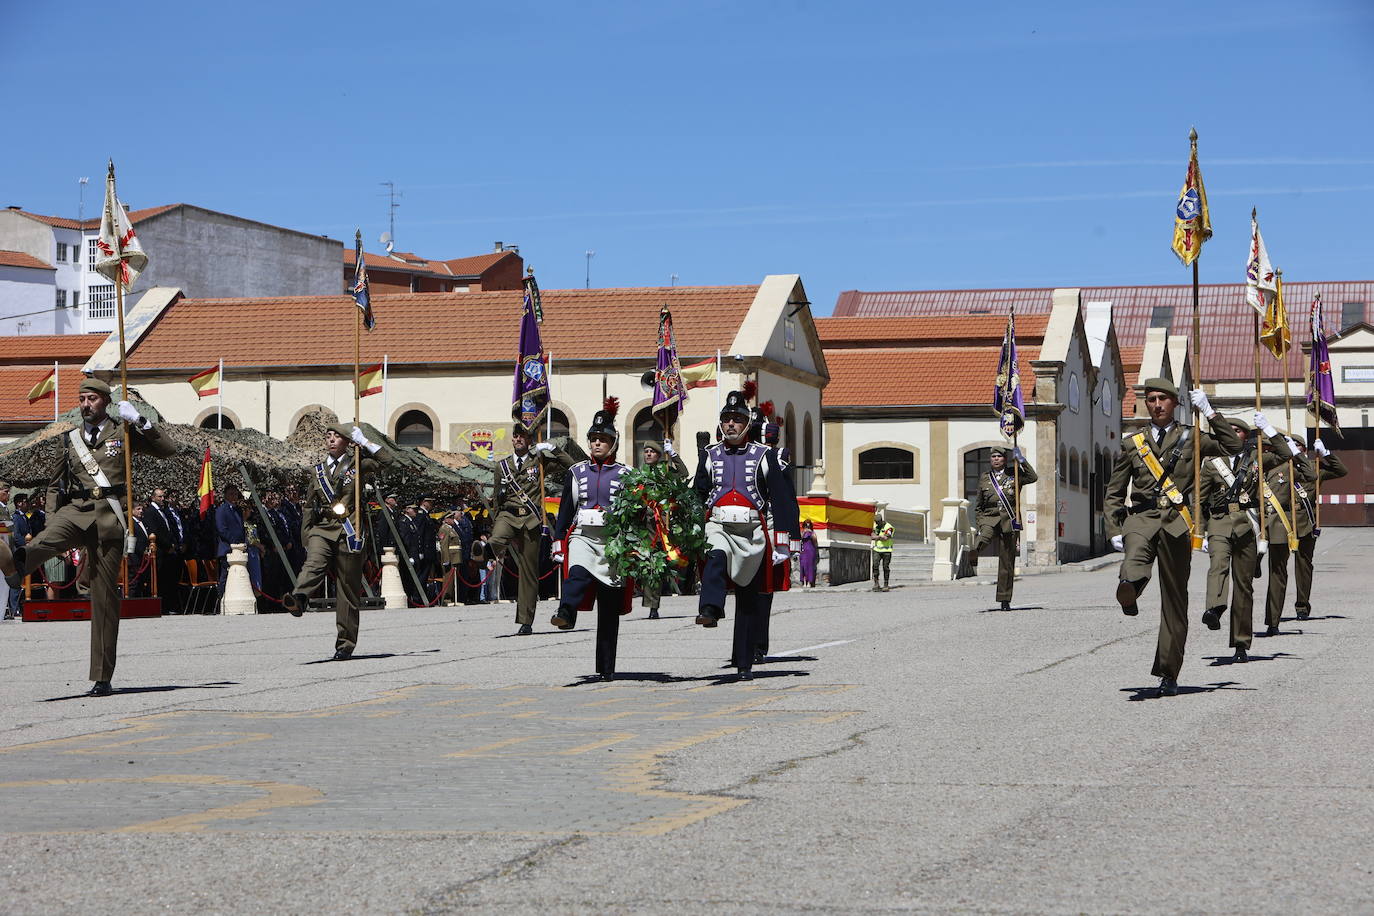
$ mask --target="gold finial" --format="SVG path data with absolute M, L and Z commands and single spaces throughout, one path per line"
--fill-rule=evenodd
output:
M 1195 127 L 1191 127 L 1189 137 L 1191 143 L 1195 145 L 1198 139 L 1198 134 Z

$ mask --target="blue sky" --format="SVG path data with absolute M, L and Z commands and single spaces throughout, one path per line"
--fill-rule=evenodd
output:
M 97 29 L 97 18 L 119 7 L 82 3 L 24 4 L 3 0 L 0 75 L 9 90 L 7 140 L 0 154 L 0 205 L 75 216 L 79 176 L 90 176 L 85 213 L 96 214 L 105 158 L 116 159 L 122 195 L 134 208 L 181 201 L 349 241 L 358 225 L 370 251 L 387 225 L 386 179 L 402 193 L 396 216 L 397 248 L 443 259 L 489 251 L 494 240 L 517 244 L 547 289 L 583 285 L 589 248 L 593 286 L 754 283 L 769 273 L 800 273 L 819 314 L 829 313 L 840 290 L 1184 283 L 1188 274 L 1168 250 L 1174 199 L 1185 173 L 1188 127 L 1196 125 L 1216 236 L 1203 253 L 1202 282 L 1240 281 L 1251 206 L 1257 206 L 1270 254 L 1289 280 L 1368 280 L 1374 272 L 1374 5 L 1363 0 L 1227 3 L 679 3 L 137 4 L 122 28 Z

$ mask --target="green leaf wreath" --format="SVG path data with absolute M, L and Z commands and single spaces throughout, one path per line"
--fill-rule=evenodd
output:
M 606 557 L 613 574 L 632 577 L 641 582 L 660 580 L 671 572 L 700 561 L 707 551 L 702 502 L 687 480 L 674 472 L 667 460 L 625 472 L 607 517 L 608 538 Z

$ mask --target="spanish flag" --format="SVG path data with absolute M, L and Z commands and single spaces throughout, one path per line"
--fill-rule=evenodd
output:
M 220 367 L 216 366 L 198 373 L 187 380 L 196 392 L 199 398 L 203 398 L 218 394 L 220 390 L 221 376 Z
M 199 502 L 199 516 L 204 518 L 213 504 L 213 489 L 210 448 L 207 443 L 203 457 L 198 490 Z
M 1184 265 L 1191 265 L 1200 255 L 1203 243 L 1212 236 L 1209 210 L 1197 155 L 1197 135 L 1194 129 L 1190 134 L 1190 157 L 1186 177 L 1177 202 L 1172 248 Z
M 372 366 L 362 368 L 359 372 L 358 381 L 358 396 L 363 397 L 383 392 L 383 364 L 379 363 Z
M 31 404 L 43 399 L 55 397 L 56 377 L 56 368 L 54 368 L 32 387 L 28 394 L 28 400 Z
M 717 387 L 716 360 L 713 356 L 697 363 L 681 366 L 680 375 L 685 389 L 712 387 Z
M 1291 334 L 1286 315 L 1286 308 L 1283 301 L 1282 276 L 1280 271 L 1275 280 L 1275 294 L 1269 301 L 1261 319 L 1260 341 L 1276 359 L 1283 359 L 1291 346 Z

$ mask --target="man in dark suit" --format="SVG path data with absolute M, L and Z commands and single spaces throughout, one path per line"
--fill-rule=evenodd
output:
M 221 598 L 224 592 L 228 570 L 227 556 L 233 544 L 246 544 L 246 533 L 241 491 L 235 484 L 229 484 L 223 489 L 224 498 L 214 511 L 214 531 L 216 542 L 216 556 L 219 562 L 218 592 Z
M 164 614 L 179 613 L 184 609 L 184 600 L 181 591 L 181 582 L 184 569 L 184 548 L 185 538 L 184 525 L 181 518 L 167 498 L 167 491 L 159 486 L 152 491 L 149 502 L 142 516 L 142 521 L 149 534 L 155 539 L 156 548 L 157 584 Z
M 294 570 L 299 573 L 305 558 L 305 549 L 299 535 L 303 518 L 303 509 L 299 486 L 293 483 L 285 486 L 280 511 L 293 535 L 290 539 L 292 543 L 287 549 L 287 554 Z
M 420 526 L 418 519 L 418 506 L 412 503 L 407 505 L 396 519 L 397 532 L 400 545 L 411 568 L 423 583 L 424 577 L 422 564 L 423 560 Z M 403 583 L 407 593 L 412 599 L 423 601 L 423 596 L 416 591 L 413 577 L 407 573 L 402 576 Z

